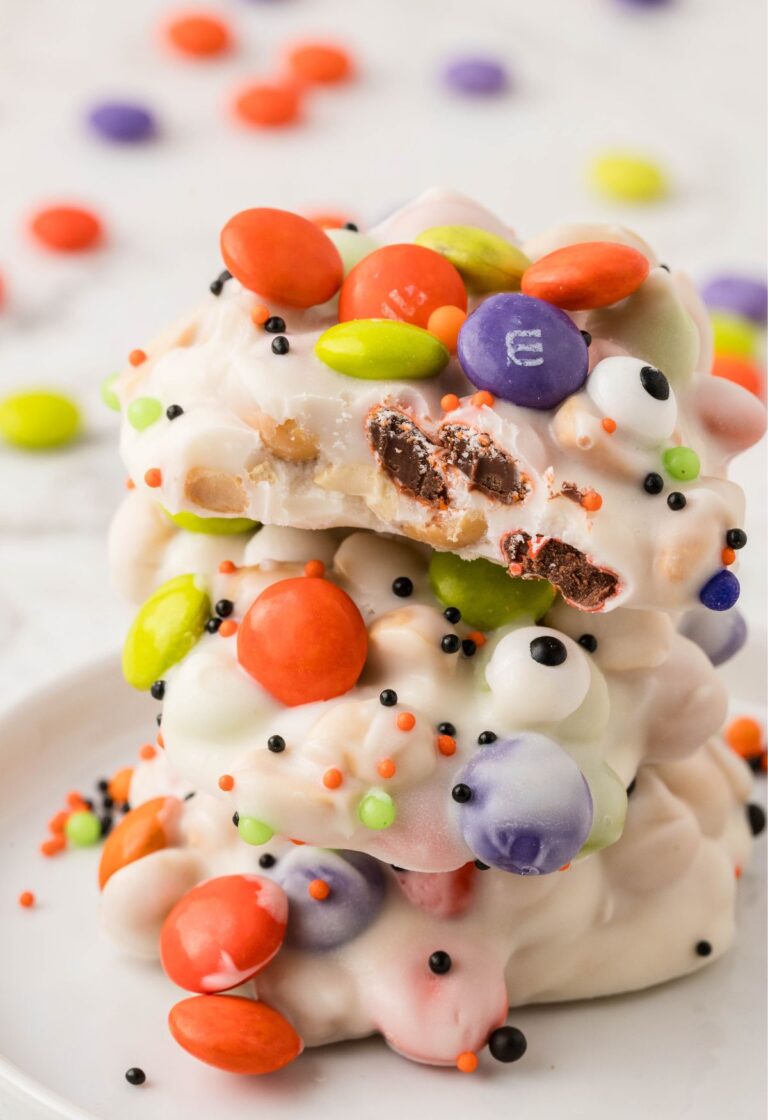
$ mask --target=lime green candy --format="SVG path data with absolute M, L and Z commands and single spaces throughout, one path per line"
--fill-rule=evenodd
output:
M 324 230 L 325 234 L 334 244 L 342 260 L 344 276 L 348 274 L 362 259 L 379 248 L 378 244 L 369 237 L 357 231 L 341 228 Z
M 91 846 L 99 842 L 101 838 L 101 824 L 94 812 L 84 810 L 71 813 L 68 817 L 65 826 L 65 833 L 67 838 L 74 846 L 81 847 Z
M 260 522 L 244 518 L 204 517 L 185 511 L 174 514 L 165 511 L 173 523 L 178 527 L 189 532 L 221 536 L 232 535 L 254 532 L 261 528 Z
M 211 605 L 209 597 L 198 577 L 190 574 L 176 577 L 166 582 L 142 605 L 129 630 L 123 647 L 122 664 L 124 676 L 127 682 L 139 690 L 148 690 L 154 681 L 162 678 L 167 670 L 186 656 L 198 641 L 211 614 Z
M 482 229 L 459 225 L 447 225 L 430 228 L 417 236 L 416 243 L 439 253 L 451 262 L 461 275 L 470 290 L 480 293 L 486 292 L 519 291 L 521 277 L 531 263 L 527 256 L 517 247 L 498 235 Z
M 358 815 L 361 822 L 368 829 L 378 831 L 386 829 L 394 823 L 396 816 L 395 804 L 390 796 L 381 790 L 373 789 L 361 800 L 358 809 Z
M 126 414 L 129 422 L 136 430 L 141 431 L 156 423 L 160 418 L 163 412 L 162 404 L 158 399 L 149 397 L 138 397 L 131 401 L 127 408 Z
M 0 435 L 10 444 L 26 450 L 43 450 L 59 447 L 72 442 L 81 430 L 81 419 L 79 409 L 72 399 L 57 392 L 40 390 L 17 393 L 7 397 L 0 404 Z
M 274 830 L 268 825 L 256 818 L 248 817 L 239 817 L 237 828 L 240 836 L 245 842 L 251 845 L 258 846 L 262 845 L 270 840 L 274 834 Z
M 593 804 L 593 823 L 589 834 L 578 854 L 578 858 L 601 850 L 615 843 L 623 833 L 627 810 L 627 795 L 623 783 L 613 769 L 601 760 L 588 761 L 584 758 L 579 758 L 579 764 L 585 779 L 589 786 Z
M 711 318 L 715 353 L 719 355 L 736 355 L 744 357 L 754 357 L 757 351 L 758 339 L 757 328 L 740 316 L 721 313 L 712 313 Z
M 590 178 L 596 189 L 602 194 L 616 201 L 629 202 L 648 202 L 656 200 L 664 196 L 668 190 L 666 179 L 660 167 L 651 160 L 630 153 L 616 152 L 609 152 L 596 159 L 591 168 Z
M 663 451 L 663 465 L 668 474 L 674 479 L 688 481 L 696 479 L 700 472 L 700 461 L 696 452 L 689 448 L 683 447 L 674 447 Z
M 460 610 L 464 622 L 480 630 L 492 630 L 516 621 L 527 620 L 538 621 L 551 606 L 555 595 L 555 588 L 545 580 L 526 580 L 509 576 L 504 567 L 482 558 L 469 561 L 449 552 L 435 552 L 432 556 L 429 568 L 430 583 L 435 594 L 445 606 L 453 606 Z
M 449 361 L 449 352 L 435 336 L 417 326 L 387 319 L 361 319 L 340 323 L 326 330 L 316 343 L 315 354 L 327 365 L 336 371 L 351 377 L 369 380 L 425 379 L 434 376 L 442 370 Z
M 102 402 L 111 410 L 117 412 L 121 411 L 121 404 L 114 388 L 116 381 L 120 378 L 120 373 L 113 373 L 105 378 L 102 382 L 100 388 L 100 394 Z

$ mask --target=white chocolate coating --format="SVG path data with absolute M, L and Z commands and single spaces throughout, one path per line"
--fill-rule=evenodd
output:
M 212 516 L 237 516 L 297 528 L 358 527 L 398 533 L 465 556 L 509 563 L 504 538 L 517 531 L 566 542 L 594 565 L 618 577 L 613 596 L 590 609 L 611 609 L 619 604 L 672 610 L 694 604 L 703 585 L 720 569 L 724 532 L 743 521 L 741 491 L 724 477 L 728 457 L 758 437 L 765 422 L 760 404 L 733 383 L 710 384 L 711 345 L 706 318 L 688 281 L 655 266 L 639 292 L 616 306 L 571 316 L 593 336 L 589 364 L 627 354 L 665 369 L 677 396 L 677 415 L 668 407 L 664 424 L 641 418 L 635 401 L 615 401 L 617 431 L 608 435 L 601 425 L 611 393 L 577 392 L 551 413 L 526 409 L 498 399 L 493 409 L 471 403 L 472 387 L 454 359 L 439 376 L 420 381 L 364 381 L 339 374 L 320 361 L 313 349 L 319 335 L 336 321 L 336 301 L 302 312 L 270 308 L 286 319 L 291 352 L 278 357 L 271 352 L 271 336 L 254 327 L 249 312 L 258 298 L 234 280 L 148 350 L 148 361 L 123 373 L 116 386 L 124 406 L 141 396 L 183 406 L 184 414 L 170 423 L 163 419 L 140 431 L 123 421 L 120 449 L 131 478 L 143 490 L 146 470 L 159 467 L 163 485 L 151 493 L 166 509 Z M 515 460 L 528 486 L 523 500 L 507 504 L 475 487 L 461 470 L 440 460 L 449 496 L 446 508 L 436 508 L 394 482 L 370 445 L 364 425 L 372 409 L 384 406 L 415 420 L 429 441 L 439 441 L 445 419 L 486 435 Z M 485 210 L 461 196 L 433 190 L 400 211 L 370 233 L 381 244 L 413 239 L 423 229 L 448 221 L 487 229 L 511 239 L 511 232 Z M 661 452 L 666 441 L 696 449 L 702 463 L 701 477 L 683 486 L 688 500 L 685 510 L 675 512 L 642 490 L 644 475 L 661 469 Z M 528 244 L 532 256 L 585 237 L 619 241 L 653 255 L 635 235 L 618 227 L 562 227 Z M 578 502 L 579 492 L 598 491 L 603 508 L 591 513 Z M 461 396 L 461 406 L 446 417 L 439 403 L 447 392 Z M 667 491 L 682 487 L 668 479 Z

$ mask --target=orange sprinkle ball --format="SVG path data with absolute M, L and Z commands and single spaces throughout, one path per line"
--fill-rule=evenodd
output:
M 40 852 L 45 856 L 50 858 L 61 852 L 66 847 L 66 842 L 63 836 L 57 836 L 43 842 L 40 846 Z
M 81 793 L 77 791 L 73 791 L 68 794 L 66 800 L 70 809 L 76 811 L 81 811 L 83 807 L 87 808 L 86 802 Z
M 440 754 L 447 757 L 451 756 L 456 752 L 457 746 L 456 741 L 452 736 L 440 734 L 437 738 L 437 748 Z
M 762 730 L 758 722 L 750 717 L 739 717 L 727 725 L 724 732 L 724 738 L 730 748 L 746 760 L 759 757 L 762 751 Z
M 456 352 L 459 331 L 467 317 L 467 313 L 459 307 L 447 305 L 435 309 L 429 317 L 427 324 L 427 330 L 441 341 L 451 354 Z
M 456 1060 L 456 1068 L 463 1073 L 472 1073 L 476 1071 L 478 1067 L 478 1059 L 475 1053 L 468 1051 L 459 1055 Z
M 725 567 L 732 565 L 736 560 L 736 553 L 732 548 L 726 547 L 722 550 L 721 557 L 722 562 Z
M 617 426 L 616 421 L 607 417 L 602 420 L 601 424 L 605 432 L 609 434 L 613 434 L 616 430 Z
M 743 873 L 743 869 L 739 866 L 734 867 L 734 876 L 737 880 L 741 879 Z
M 147 353 L 140 349 L 135 349 L 130 352 L 128 359 L 130 365 L 136 367 L 144 363 L 147 359 Z
M 309 42 L 292 47 L 287 53 L 287 63 L 296 78 L 306 82 L 320 84 L 334 84 L 348 80 L 352 77 L 354 68 L 349 53 L 342 47 L 331 43 Z
M 343 784 L 343 776 L 340 770 L 335 768 L 331 768 L 324 773 L 323 778 L 323 785 L 329 789 L 337 789 Z
M 317 878 L 311 881 L 308 886 L 308 893 L 311 898 L 318 901 L 324 901 L 330 896 L 330 886 L 325 880 Z
M 29 891 L 24 891 L 19 896 L 18 901 L 20 906 L 24 908 L 30 908 L 34 906 L 35 902 L 35 896 L 33 892 Z
M 394 761 L 388 757 L 380 761 L 377 766 L 377 770 L 380 776 L 384 779 L 390 779 L 395 775 L 397 767 Z
M 764 374 L 759 365 L 750 359 L 734 355 L 717 355 L 714 360 L 712 371 L 713 375 L 734 382 L 758 397 L 762 397 Z
M 237 571 L 237 566 L 230 560 L 225 560 L 219 563 L 218 570 L 220 574 L 232 574 Z
M 127 478 L 125 482 L 126 489 L 131 490 L 135 490 L 135 482 L 131 478 Z
M 474 642 L 478 649 L 486 644 L 487 640 L 485 634 L 479 631 L 474 630 L 467 633 L 467 638 Z
M 146 744 L 140 748 L 139 753 L 140 758 L 146 761 L 153 760 L 156 756 L 157 752 L 154 746 L 150 744 Z
M 121 769 L 115 773 L 109 781 L 108 788 L 109 796 L 117 803 L 123 803 L 128 802 L 129 798 L 130 786 L 133 775 L 133 767 L 127 767 Z
M 50 250 L 58 252 L 76 252 L 92 249 L 102 238 L 102 229 L 100 221 L 92 212 L 76 207 L 63 206 L 47 208 L 39 211 L 31 219 L 30 230 L 38 242 Z
M 293 84 L 275 82 L 271 83 L 263 82 L 253 84 L 242 90 L 236 97 L 233 105 L 234 113 L 241 123 L 251 127 L 279 127 L 294 123 L 299 118 L 300 106 L 299 92 Z
M 325 573 L 325 564 L 319 560 L 315 559 L 307 562 L 304 567 L 304 575 L 311 578 L 322 578 Z
M 147 486 L 151 488 L 159 488 L 162 484 L 162 474 L 159 468 L 150 468 L 145 472 L 144 479 Z
M 405 732 L 409 732 L 415 727 L 416 721 L 415 716 L 409 712 L 402 712 L 397 716 L 396 723 L 398 729 Z
M 485 390 L 481 390 L 472 395 L 471 400 L 472 405 L 477 408 L 480 408 L 484 406 L 491 408 L 495 405 L 495 397 L 489 392 Z
M 238 631 L 238 623 L 232 619 L 224 619 L 218 629 L 219 636 L 224 638 L 233 636 Z
M 219 788 L 223 791 L 228 792 L 232 790 L 235 784 L 234 778 L 230 774 L 225 774 L 219 777 L 218 784 Z
M 250 315 L 251 321 L 257 326 L 261 326 L 270 318 L 271 313 L 268 307 L 264 304 L 260 303 L 255 305 L 252 309 Z
M 512 576 L 518 576 L 522 575 L 523 567 L 520 563 L 513 562 L 508 565 L 508 573 Z
M 595 491 L 590 490 L 585 493 L 581 503 L 584 509 L 590 512 L 597 512 L 602 507 L 603 501 L 601 495 Z
M 48 828 L 51 833 L 55 835 L 63 835 L 65 827 L 69 814 L 67 811 L 60 811 L 51 818 L 48 823 Z
M 156 742 L 159 747 L 164 749 L 165 745 L 164 740 L 162 732 L 158 731 L 156 738 Z
M 571 867 L 571 862 L 568 862 L 560 867 L 559 870 L 561 872 L 568 871 Z
M 460 399 L 456 394 L 450 393 L 442 396 L 440 403 L 442 409 L 446 412 L 454 411 L 460 407 Z
M 221 54 L 230 49 L 232 42 L 229 28 L 224 22 L 215 16 L 201 13 L 191 13 L 176 17 L 166 26 L 165 35 L 168 42 L 177 52 L 193 58 L 207 58 Z

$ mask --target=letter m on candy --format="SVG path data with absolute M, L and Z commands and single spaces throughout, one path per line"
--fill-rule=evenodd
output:
M 543 357 L 520 357 L 521 354 L 543 354 L 543 346 L 541 341 L 532 341 L 541 339 L 541 330 L 537 328 L 525 330 L 513 330 L 508 332 L 505 337 L 507 357 L 507 364 L 513 363 L 518 366 L 527 367 L 537 366 L 543 364 Z

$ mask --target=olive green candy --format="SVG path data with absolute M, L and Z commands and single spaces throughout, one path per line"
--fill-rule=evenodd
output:
M 160 418 L 163 412 L 163 407 L 161 401 L 155 398 L 147 397 L 138 397 L 131 401 L 127 408 L 126 413 L 129 422 L 136 430 L 141 431 L 156 423 Z
M 316 342 L 315 351 L 318 358 L 335 371 L 351 377 L 368 380 L 393 380 L 430 378 L 439 373 L 449 361 L 449 352 L 435 336 L 417 326 L 386 319 L 361 319 L 340 323 L 326 330 Z
M 247 843 L 251 845 L 258 846 L 262 845 L 270 840 L 274 836 L 274 831 L 270 826 L 256 818 L 243 816 L 239 817 L 237 826 L 240 837 Z
M 430 228 L 417 236 L 416 243 L 439 253 L 451 262 L 461 275 L 469 289 L 477 293 L 511 291 L 519 291 L 521 277 L 532 262 L 519 248 L 498 235 L 479 228 L 457 225 L 447 225 Z
M 187 511 L 171 514 L 166 510 L 168 517 L 178 528 L 194 533 L 223 536 L 254 532 L 261 528 L 261 523 L 247 518 L 203 517 Z
M 186 656 L 198 641 L 211 614 L 211 602 L 202 582 L 196 575 L 187 574 L 176 577 L 166 582 L 142 605 L 129 630 L 123 647 L 122 664 L 125 680 L 136 689 L 147 691 L 155 680 L 162 679 L 167 670 Z
M 91 846 L 99 842 L 101 838 L 101 825 L 97 816 L 91 811 L 75 811 L 69 815 L 65 824 L 65 834 L 67 838 L 74 846 L 81 847 Z
M 121 408 L 120 401 L 114 389 L 115 384 L 120 377 L 120 373 L 113 373 L 105 378 L 100 385 L 100 396 L 103 403 L 110 409 L 116 412 L 120 412 Z
M 79 435 L 81 428 L 81 417 L 77 404 L 70 398 L 55 391 L 36 390 L 16 393 L 5 398 L 0 404 L 0 436 L 13 446 L 27 450 L 44 450 L 60 447 L 71 442 Z
M 665 450 L 662 457 L 664 468 L 671 477 L 678 480 L 689 481 L 695 480 L 700 472 L 700 460 L 695 451 L 686 447 L 675 447 Z
M 504 567 L 482 558 L 467 561 L 449 552 L 435 552 L 432 556 L 429 568 L 430 583 L 436 596 L 444 605 L 459 608 L 464 623 L 483 631 L 492 630 L 516 621 L 538 621 L 550 607 L 555 597 L 555 588 L 545 580 L 527 580 L 510 576 Z

